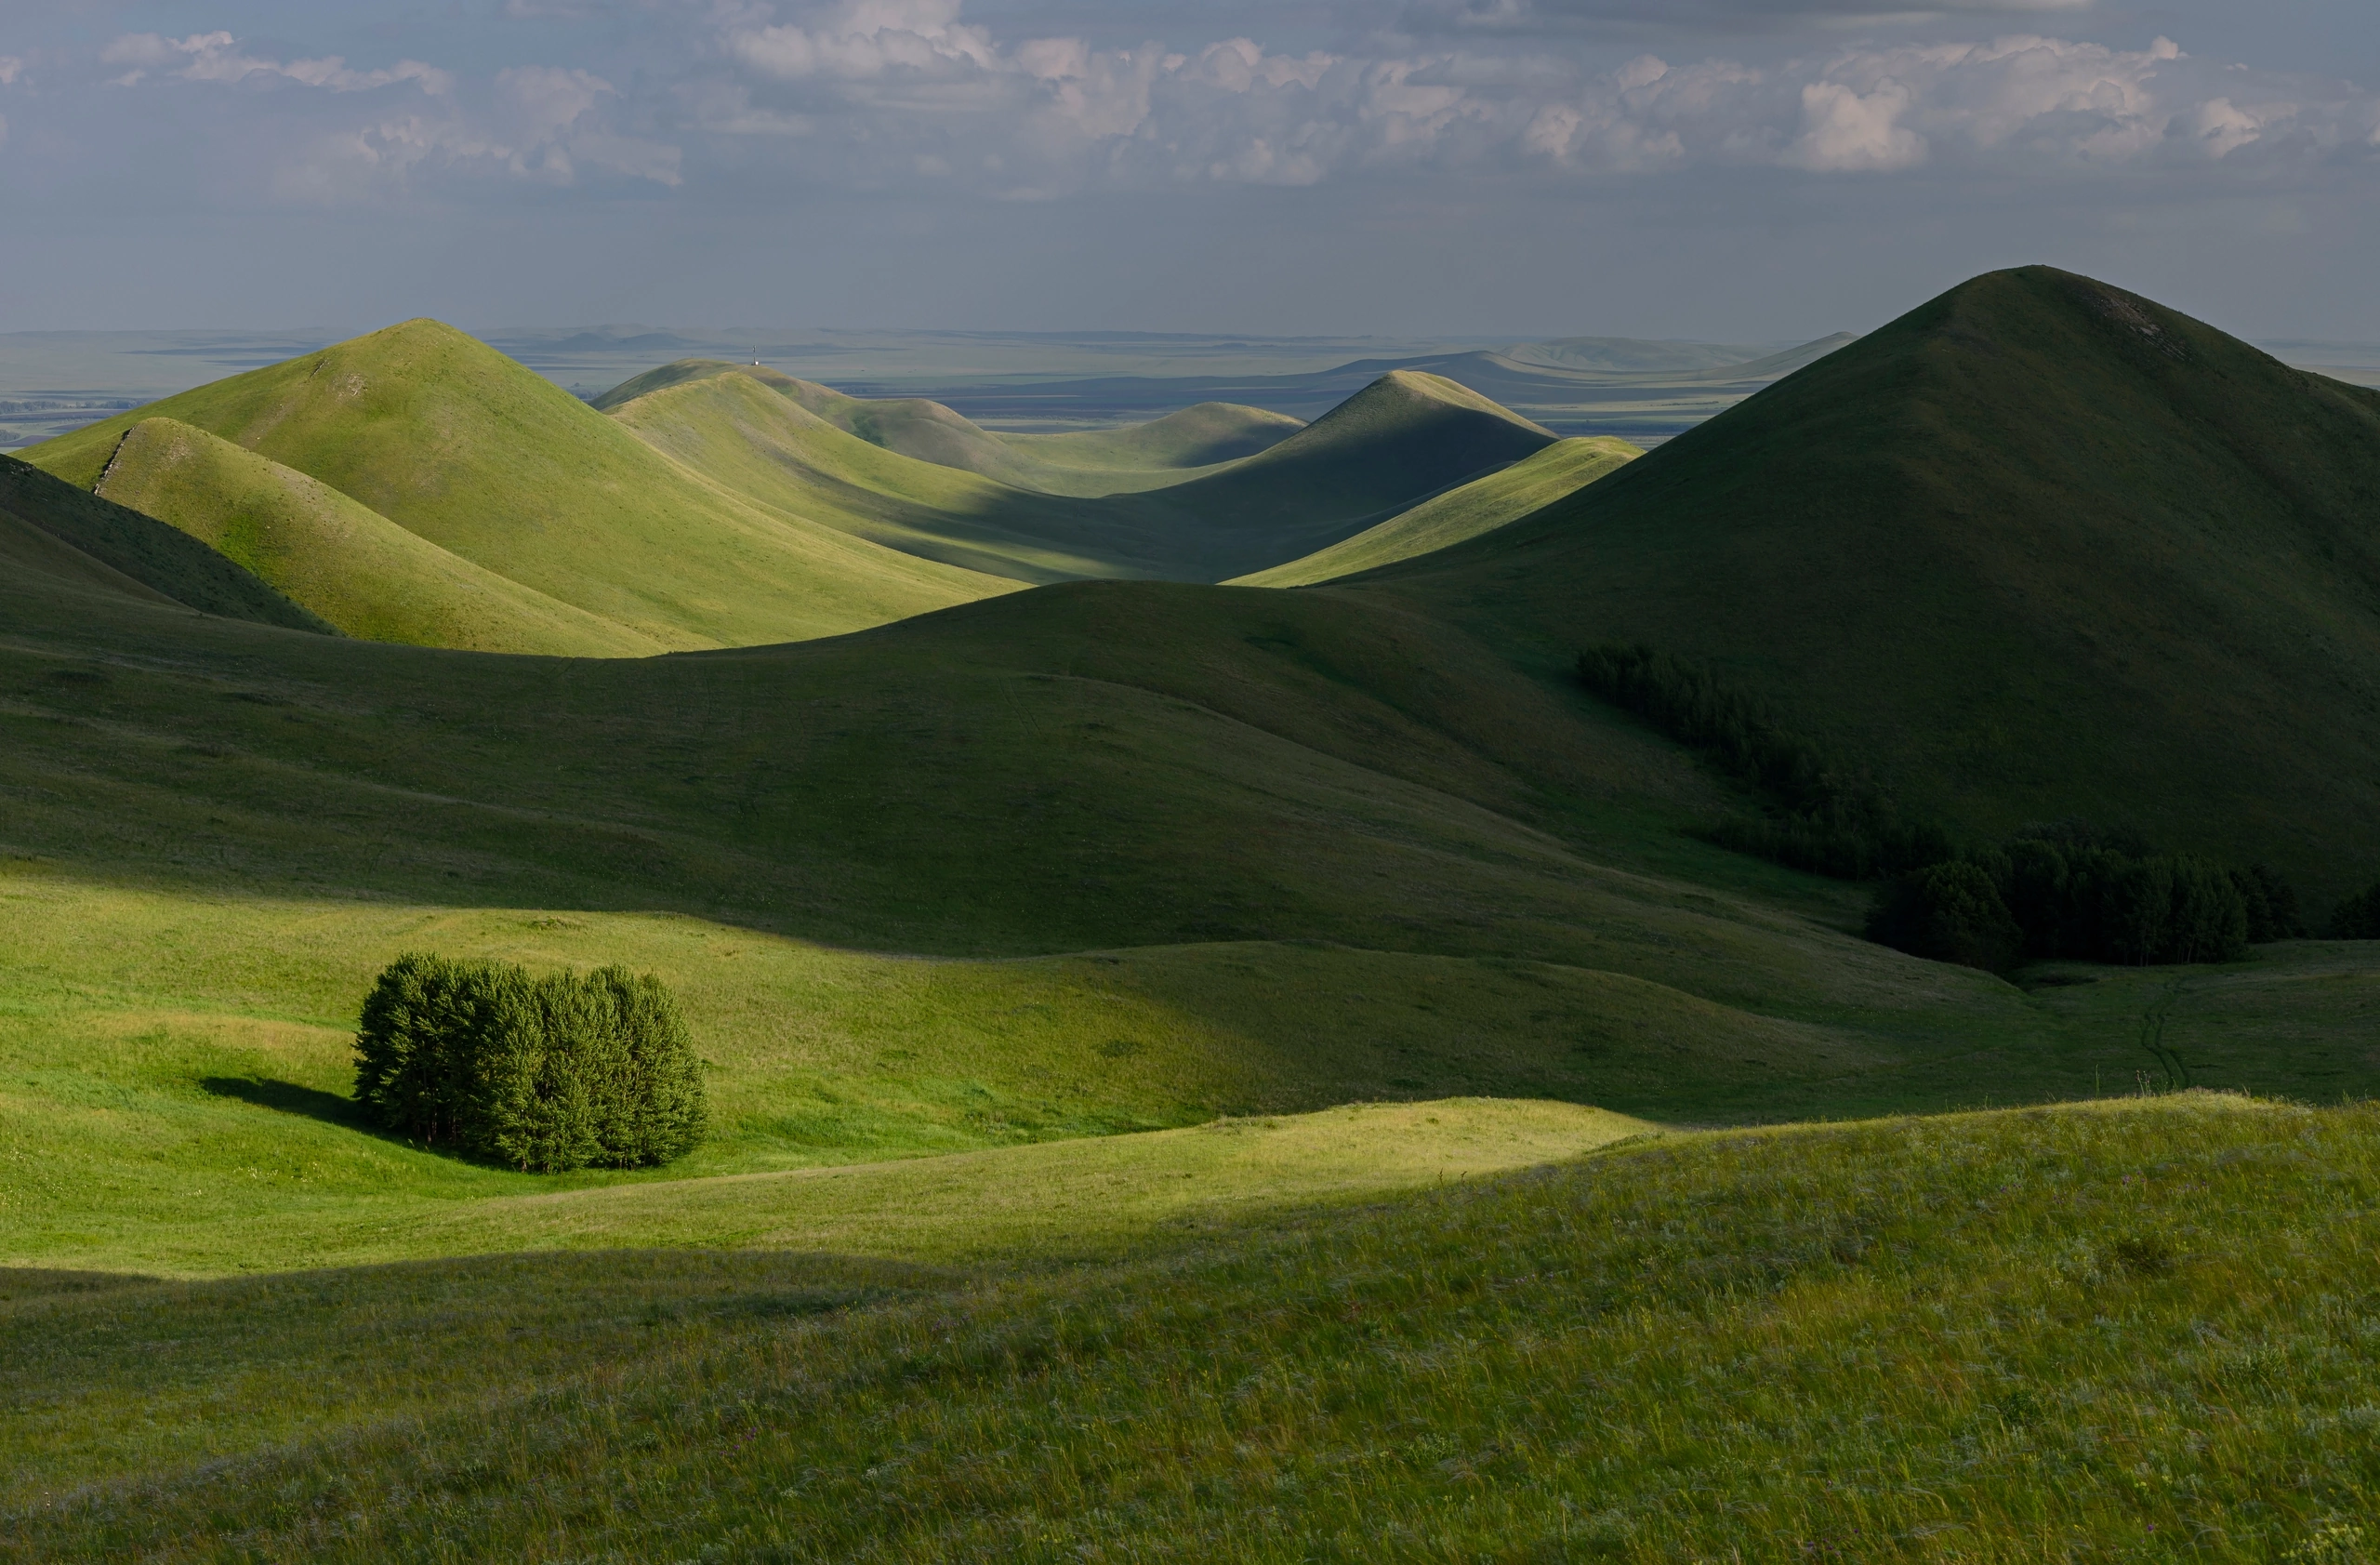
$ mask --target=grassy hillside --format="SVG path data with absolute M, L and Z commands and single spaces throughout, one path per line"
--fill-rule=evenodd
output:
M 465 1262 L 192 1285 L 65 1279 L 12 1299 L 0 1430 L 12 1476 L 0 1553 L 15 1558 L 274 1559 L 694 1558 L 902 1559 L 1540 1558 L 2106 1558 L 2340 1561 L 2369 1551 L 2374 1372 L 2359 1315 L 2375 1282 L 2362 1227 L 2380 1192 L 2373 1115 L 2188 1096 L 2125 1106 L 1652 1140 L 1559 1167 L 1347 1209 L 1139 1242 L 1116 1263 L 1072 1269 L 979 1263 L 966 1271 L 778 1255 L 667 1254 Z
M 1236 586 L 1289 587 L 1311 585 L 1436 550 L 1499 527 L 1566 497 L 1643 454 L 1640 448 L 1611 437 L 1562 440 L 1508 467 L 1451 490 L 1305 558 L 1237 578 Z
M 1049 588 L 826 643 L 641 660 L 501 658 L 275 631 L 135 601 L 0 580 L 0 789 L 7 789 L 0 1109 L 16 1157 L 0 1167 L 0 1249 L 24 1262 L 152 1266 L 196 1242 L 282 1258 L 424 1209 L 609 1182 L 498 1174 L 387 1147 L 344 1107 L 352 1010 L 378 966 L 413 946 L 556 966 L 627 962 L 682 992 L 707 1060 L 720 1133 L 683 1174 L 727 1174 L 965 1149 L 1369 1099 L 1487 1094 L 1560 1099 L 1674 1122 L 1760 1120 L 2088 1094 L 2167 1067 L 2143 1036 L 2175 1041 L 2189 1081 L 2317 1095 L 2370 1089 L 2374 1063 L 2346 1047 L 2371 983 L 2354 946 L 2268 951 L 2241 969 L 2129 974 L 2028 993 L 1984 975 L 1916 962 L 1854 938 L 1860 895 L 1699 844 L 1677 831 L 1724 797 L 1673 750 L 1564 686 L 1534 683 L 1459 633 L 1331 587 L 1290 593 L 1126 583 Z
M 85 489 L 95 485 L 126 433 L 147 418 L 168 418 L 211 433 L 319 481 L 439 548 L 526 588 L 668 647 L 743 644 L 841 632 L 1006 590 L 1008 583 L 880 548 L 832 528 L 764 509 L 668 459 L 548 381 L 451 328 L 419 320 L 184 393 L 26 451 L 25 459 Z
M 766 387 L 830 425 L 874 446 L 918 460 L 979 474 L 1016 489 L 1085 497 L 1165 487 L 1200 470 L 1251 455 L 1302 427 L 1299 420 L 1260 409 L 1223 404 L 1205 404 L 1125 429 L 1042 436 L 1005 435 L 983 429 L 950 408 L 927 399 L 864 399 L 760 366 L 691 358 L 674 362 L 632 378 L 592 401 L 597 409 L 614 413 L 655 391 L 728 375 L 740 375 Z
M 291 629 L 327 631 L 333 628 L 232 561 L 151 517 L 86 492 L 13 458 L 0 457 L 0 554 L 25 581 L 46 577 L 106 594 L 179 603 L 206 613 Z
M 373 640 L 477 650 L 596 657 L 642 656 L 663 651 L 659 643 L 497 576 L 431 544 L 328 486 L 242 447 L 172 419 L 153 417 L 127 431 L 95 490 L 100 497 L 182 529 L 349 635 Z
M 1460 623 L 1550 672 L 1592 643 L 1626 639 L 1715 662 L 1729 679 L 1773 700 L 1846 764 L 1874 768 L 1916 805 L 1981 834 L 2062 814 L 2133 821 L 2168 846 L 2282 866 L 2319 908 L 2380 873 L 2380 395 L 2294 371 L 2210 327 L 2104 285 L 2044 268 L 1980 277 L 1825 358 L 1612 476 L 1514 524 L 1364 578 L 1366 590 Z

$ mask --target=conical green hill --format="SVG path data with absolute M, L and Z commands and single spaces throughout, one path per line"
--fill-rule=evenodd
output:
M 1438 495 L 1421 504 L 1304 558 L 1237 579 L 1236 585 L 1286 587 L 1316 584 L 1449 547 L 1535 511 L 1603 477 L 1643 454 L 1639 446 L 1608 436 L 1565 439 L 1509 466 Z
M 181 528 L 352 637 L 469 650 L 595 657 L 644 656 L 664 650 L 656 642 L 491 573 L 417 537 L 324 484 L 238 445 L 172 419 L 152 417 L 127 431 L 97 487 L 98 495 Z
M 2131 821 L 2171 847 L 2274 860 L 2324 897 L 2380 873 L 2380 394 L 2298 372 L 2200 322 L 2106 285 L 2043 267 L 1982 275 L 1826 357 L 1571 498 L 1469 542 L 1359 580 L 1475 629 L 1552 671 L 1589 643 L 1629 639 L 1715 662 L 1737 683 L 1769 696 L 1844 765 L 1871 768 L 1915 802 L 1978 833 L 2066 814 Z
M 1297 558 L 1400 512 L 1442 490 L 1528 457 L 1556 441 L 1552 433 L 1453 381 L 1419 372 L 1399 369 L 1383 376 L 1303 430 L 1223 471 L 1166 491 L 1157 499 L 1194 519 L 1199 530 L 1213 537 L 1218 557 L 1228 548 L 1249 553 L 1259 543 L 1273 552 L 1267 565 Z
M 816 524 L 765 510 L 672 461 L 559 388 L 466 335 L 432 321 L 415 321 L 167 399 L 27 451 L 27 459 L 80 486 L 94 485 L 126 431 L 147 417 L 171 417 L 319 480 L 438 547 L 525 587 L 672 648 L 746 644 L 839 633 L 1008 590 L 1011 583 L 888 550 Z

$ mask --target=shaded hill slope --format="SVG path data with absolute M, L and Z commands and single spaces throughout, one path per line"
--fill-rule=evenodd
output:
M 1004 582 L 887 550 L 800 518 L 767 511 L 666 458 L 557 387 L 461 333 L 430 321 L 413 321 L 308 356 L 199 388 L 29 450 L 25 458 L 81 487 L 95 485 L 124 433 L 146 418 L 171 417 L 316 479 L 440 548 L 529 589 L 670 647 L 744 644 L 845 631 L 1006 590 Z
M 1310 585 L 1435 551 L 1502 525 L 1564 497 L 1643 454 L 1639 447 L 1609 437 L 1582 437 L 1561 441 L 1493 473 L 1441 494 L 1408 511 L 1304 558 L 1236 579 L 1236 585 L 1276 587 Z
M 1845 764 L 1874 768 L 1918 805 L 1983 834 L 2066 813 L 2135 822 L 2169 846 L 2279 864 L 2326 900 L 2380 869 L 2380 394 L 2300 373 L 2208 326 L 2106 285 L 2041 267 L 1981 276 L 1824 359 L 1602 482 L 1503 529 L 1361 579 L 1362 587 L 1461 623 L 1550 670 L 1589 643 L 1633 639 L 1715 663 L 1740 686 L 1773 698 Z
M 729 374 L 747 376 L 833 426 L 873 445 L 926 462 L 973 472 L 1012 487 L 1056 495 L 1092 497 L 1165 487 L 1203 469 L 1251 455 L 1302 427 L 1298 420 L 1255 408 L 1208 403 L 1127 429 L 1038 436 L 1004 435 L 985 430 L 942 404 L 920 398 L 865 399 L 757 365 L 695 359 L 677 361 L 631 378 L 592 401 L 597 409 L 613 413 L 654 391 Z
M 327 631 L 333 627 L 221 554 L 146 514 L 85 492 L 14 458 L 0 457 L 0 556 L 29 583 L 37 577 L 76 590 L 126 596 L 138 601 L 170 602 L 212 614 L 289 629 Z
M 169 418 L 152 417 L 128 430 L 97 486 L 99 495 L 178 528 L 241 565 L 348 634 L 372 640 L 473 650 L 591 657 L 645 656 L 665 650 L 657 642 L 536 592 L 437 547 L 324 484 L 235 444 Z

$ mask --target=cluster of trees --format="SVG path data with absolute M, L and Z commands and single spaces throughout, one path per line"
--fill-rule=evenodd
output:
M 2380 939 L 2380 882 L 2344 901 L 2335 911 L 2330 932 L 2333 937 L 2346 939 Z
M 1635 714 L 1766 796 L 1772 807 L 1762 816 L 1730 818 L 1701 833 L 1720 845 L 1806 870 L 1854 881 L 1896 874 L 1949 859 L 1953 848 L 1948 834 L 1931 823 L 1906 820 L 1872 780 L 1830 765 L 1816 745 L 1787 729 L 1757 700 L 1726 687 L 1711 669 L 1642 644 L 1608 643 L 1580 654 L 1576 671 L 1587 689 Z
M 1869 919 L 1869 937 L 1913 954 L 1998 971 L 2028 959 L 2065 958 L 2132 964 L 2205 962 L 2236 960 L 2251 942 L 2296 937 L 2305 933 L 2293 889 L 2266 865 L 2232 869 L 2192 855 L 2158 854 L 2136 836 L 2070 821 L 2029 828 L 2000 846 L 1977 849 L 1901 876 L 1882 889 Z
M 699 1063 L 676 1001 L 657 979 L 615 967 L 535 978 L 518 965 L 407 953 L 383 972 L 364 1003 L 357 1041 L 357 1098 L 382 1126 L 416 1141 L 517 1167 L 554 1172 L 590 1166 L 630 1167 L 668 1162 L 699 1143 L 707 1121 Z

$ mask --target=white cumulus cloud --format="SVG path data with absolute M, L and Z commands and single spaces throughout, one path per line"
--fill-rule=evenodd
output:
M 1914 105 L 1914 95 L 1903 84 L 1887 79 L 1865 95 L 1838 81 L 1806 83 L 1801 90 L 1803 128 L 1785 154 L 1785 161 L 1802 168 L 1825 171 L 1900 169 L 1924 162 L 1929 147 L 1924 137 L 1899 123 Z

